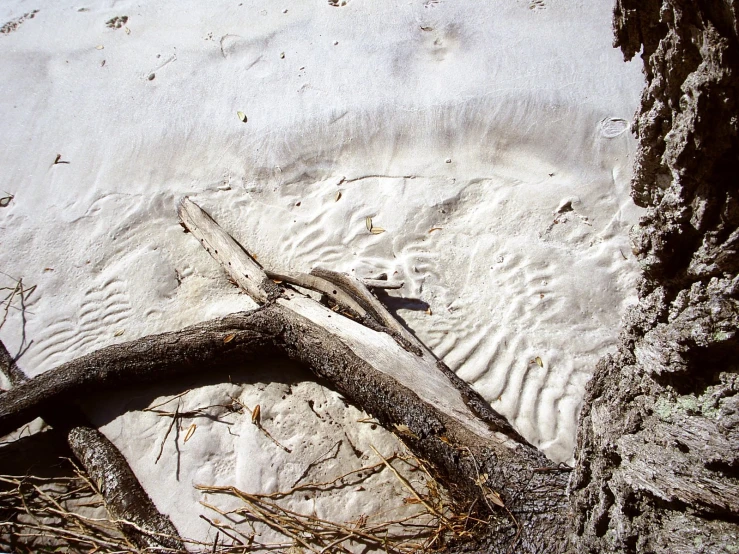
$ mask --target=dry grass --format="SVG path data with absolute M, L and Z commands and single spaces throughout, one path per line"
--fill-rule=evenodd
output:
M 315 554 L 377 551 L 396 554 L 425 552 L 430 553 L 444 549 L 450 542 L 471 539 L 479 531 L 483 531 L 488 523 L 471 516 L 472 508 L 461 510 L 453 504 L 448 495 L 432 476 L 423 462 L 409 453 L 392 455 L 386 458 L 375 450 L 379 462 L 356 469 L 324 482 L 314 482 L 297 485 L 285 491 L 263 494 L 248 493 L 232 486 L 195 486 L 201 491 L 215 495 L 226 495 L 240 504 L 237 508 L 225 509 L 204 501 L 200 502 L 228 522 L 203 517 L 235 546 L 239 545 L 257 550 L 261 548 L 289 548 L 291 552 L 310 552 Z M 394 518 L 388 516 L 397 509 L 389 509 L 379 513 L 365 514 L 351 521 L 331 521 L 312 514 L 301 513 L 288 508 L 291 499 L 302 497 L 306 492 L 349 491 L 372 475 L 378 475 L 386 471 L 390 479 L 396 480 L 407 493 L 401 503 L 417 506 L 412 514 Z M 255 541 L 267 528 L 287 539 L 279 545 L 260 544 Z M 421 476 L 410 480 L 402 474 L 410 474 Z
M 0 276 L 2 276 L 4 281 L 11 280 L 13 284 L 0 286 L 0 330 L 4 327 L 8 320 L 11 312 L 16 312 L 20 314 L 21 322 L 21 342 L 17 353 L 13 357 L 16 361 L 27 350 L 31 343 L 27 341 L 26 330 L 27 303 L 37 286 L 25 286 L 22 278 L 16 279 L 1 271 Z
M 0 476 L 0 547 L 7 551 L 18 552 L 131 552 L 132 547 L 118 529 L 117 525 L 99 514 L 105 514 L 102 498 L 97 494 L 86 477 L 75 468 L 74 476 L 46 478 L 31 476 Z
M 471 510 L 457 510 L 446 493 L 433 478 L 422 461 L 408 453 L 384 457 L 377 452 L 377 462 L 351 471 L 326 481 L 299 484 L 287 490 L 268 494 L 247 493 L 234 487 L 196 486 L 202 492 L 216 496 L 226 495 L 236 508 L 226 509 L 204 501 L 200 503 L 214 513 L 212 517 L 200 516 L 213 527 L 214 540 L 208 543 L 184 540 L 190 552 L 227 553 L 265 552 L 309 553 L 345 553 L 371 550 L 395 554 L 439 551 L 452 541 L 470 539 L 478 531 L 484 530 L 486 523 L 470 515 Z M 103 500 L 87 477 L 70 461 L 73 474 L 67 477 L 0 476 L 0 550 L 20 553 L 43 552 L 97 553 L 152 552 L 138 549 L 120 532 L 120 525 L 135 525 L 131 522 L 113 521 L 108 517 Z M 288 509 L 291 500 L 309 493 L 332 493 L 335 498 L 373 476 L 381 478 L 384 473 L 387 480 L 396 480 L 407 493 L 398 503 L 416 507 L 409 516 L 407 508 L 402 516 L 390 517 L 394 509 L 360 516 L 351 521 L 333 521 Z M 275 542 L 264 541 L 265 530 L 282 537 Z M 161 548 L 155 552 L 174 553 L 173 549 Z M 403 475 L 414 474 L 412 481 Z
M 130 542 L 120 530 L 124 526 L 142 529 L 130 521 L 114 520 L 109 517 L 102 498 L 88 478 L 73 462 L 67 460 L 73 472 L 71 476 L 46 478 L 35 476 L 18 476 L 0 475 L 0 550 L 17 553 L 62 552 L 66 553 L 107 554 L 142 553 L 181 554 L 176 550 L 168 548 L 140 549 Z M 191 552 L 236 553 L 246 552 L 242 546 L 237 548 L 222 546 L 216 549 L 212 545 L 198 541 L 184 540 Z

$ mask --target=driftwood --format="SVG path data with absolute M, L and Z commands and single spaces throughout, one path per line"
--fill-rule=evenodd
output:
M 148 552 L 174 551 L 185 551 L 184 544 L 172 522 L 168 517 L 160 513 L 138 480 L 120 451 L 99 431 L 89 426 L 76 425 L 67 434 L 67 443 L 104 499 L 106 507 L 113 521 L 118 522 L 119 529 L 135 544 Z
M 404 429 L 404 440 L 414 452 L 433 463 L 459 498 L 471 501 L 479 500 L 502 516 L 500 526 L 491 536 L 493 549 L 516 548 L 521 551 L 558 551 L 561 547 L 552 532 L 564 528 L 566 472 L 553 468 L 545 456 L 527 442 L 468 385 L 461 380 L 392 317 L 359 280 L 332 272 L 313 270 L 313 274 L 330 282 L 350 295 L 367 312 L 364 319 L 371 318 L 375 325 L 362 325 L 284 286 L 277 296 L 270 285 L 252 299 L 266 297 L 274 299 L 267 305 L 282 326 L 280 335 L 287 355 L 308 365 L 315 374 L 327 380 L 336 390 L 373 415 L 388 429 Z M 227 234 L 189 198 L 180 202 L 179 215 L 185 226 L 220 264 L 234 281 L 239 282 L 237 266 L 248 268 L 250 282 L 266 283 L 267 277 L 239 244 L 222 236 Z M 221 249 L 208 248 L 208 244 L 220 244 Z
M 261 305 L 257 309 L 192 326 L 177 332 L 151 336 L 102 349 L 46 372 L 0 396 L 0 435 L 83 394 L 124 383 L 160 379 L 207 366 L 282 354 L 304 363 L 319 377 L 401 437 L 417 455 L 431 462 L 458 502 L 486 510 L 493 516 L 487 546 L 491 551 L 557 552 L 563 543 L 568 468 L 552 467 L 548 459 L 519 435 L 510 424 L 401 325 L 368 290 L 363 281 L 324 270 L 313 271 L 310 289 L 319 279 L 332 286 L 323 292 L 333 300 L 334 310 L 302 294 L 284 282 L 278 286 L 230 235 L 193 202 L 184 198 L 179 207 L 181 222 L 237 283 Z
M 134 544 L 151 552 L 156 552 L 162 547 L 184 551 L 184 545 L 176 529 L 168 517 L 160 513 L 120 452 L 102 433 L 88 424 L 80 410 L 73 405 L 65 405 L 63 410 L 51 410 L 42 414 L 45 421 L 57 430 L 64 432 L 69 447 L 102 496 L 111 519 L 119 522 L 119 528 Z M 0 340 L 0 372 L 6 375 L 13 388 L 29 381 Z

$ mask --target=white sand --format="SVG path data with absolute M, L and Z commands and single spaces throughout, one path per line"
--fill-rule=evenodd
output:
M 39 12 L 0 38 L 0 196 L 15 195 L 0 213 L 0 271 L 37 287 L 28 306 L 26 335 L 33 342 L 19 364 L 33 375 L 103 346 L 187 325 L 254 305 L 227 282 L 215 264 L 176 223 L 175 202 L 189 194 L 256 255 L 264 267 L 306 271 L 317 265 L 365 276 L 383 271 L 407 284 L 389 303 L 414 331 L 554 461 L 571 459 L 582 392 L 598 358 L 614 346 L 621 314 L 634 297 L 636 270 L 626 233 L 639 216 L 627 193 L 634 142 L 628 129 L 643 83 L 638 61 L 627 64 L 611 46 L 611 0 L 353 1 L 335 8 L 324 1 L 46 2 L 11 0 L 0 4 L 0 25 L 38 8 Z M 276 439 L 294 449 L 290 455 L 274 446 L 243 416 L 230 427 L 201 418 L 193 438 L 181 447 L 179 481 L 172 437 L 158 465 L 153 463 L 170 420 L 138 410 L 190 387 L 192 382 L 91 400 L 88 411 L 126 456 L 156 502 L 185 535 L 204 537 L 208 531 L 193 483 L 233 484 L 247 490 L 288 488 L 311 461 L 342 439 L 337 457 L 311 477 L 335 475 L 360 463 L 345 437 L 369 460 L 371 443 L 388 452 L 398 448 L 393 435 L 355 422 L 363 416 L 326 390 L 282 368 L 245 368 L 240 384 L 209 384 L 184 396 L 181 409 L 229 402 L 229 395 L 241 396 L 250 407 L 258 403 Z M 383 493 L 362 491 L 322 503 L 324 515 L 347 519 L 402 497 L 389 476 Z M 21 345 L 21 312 L 12 308 L 0 337 L 14 353 Z M 387 232 L 371 236 L 364 227 L 367 216 Z M 129 16 L 124 28 L 105 27 L 113 16 Z

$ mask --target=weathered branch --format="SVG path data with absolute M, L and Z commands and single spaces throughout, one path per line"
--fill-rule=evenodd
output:
M 320 268 L 316 268 L 311 271 L 312 275 L 323 278 L 344 289 L 353 298 L 379 323 L 424 354 L 434 356 L 421 342 L 396 320 L 368 289 L 362 281 L 348 275 Z
M 278 293 L 278 288 L 267 276 L 262 269 L 231 236 L 221 229 L 210 216 L 186 197 L 179 202 L 178 214 L 184 226 L 224 268 L 235 282 L 253 299 L 260 304 L 267 301 L 271 295 Z
M 278 273 L 270 271 L 264 271 L 270 279 L 282 281 L 289 284 L 322 293 L 333 302 L 338 305 L 341 309 L 354 314 L 361 319 L 367 316 L 366 310 L 349 295 L 344 290 L 325 279 L 314 275 L 302 273 Z
M 3 343 L 0 340 L 0 370 L 7 378 L 12 387 L 28 378 L 19 367 Z
M 75 426 L 67 433 L 67 441 L 71 449 L 105 500 L 106 508 L 123 533 L 138 546 L 155 553 L 161 546 L 185 552 L 184 544 L 178 532 L 168 517 L 160 513 L 138 480 L 120 451 L 96 429 L 85 426 Z
M 83 468 L 97 486 L 112 519 L 119 522 L 120 530 L 136 545 L 154 552 L 161 546 L 184 551 L 185 547 L 176 529 L 168 517 L 160 513 L 134 474 L 124 456 L 100 431 L 84 423 L 86 418 L 74 405 L 66 405 L 63 414 L 48 412 L 42 417 L 56 429 L 65 433 L 68 445 Z M 14 363 L 4 344 L 0 340 L 0 371 L 6 375 L 13 387 L 21 386 L 28 378 Z
M 370 289 L 384 289 L 388 290 L 399 289 L 404 286 L 404 282 L 400 281 L 380 279 L 365 278 L 361 280 L 366 287 Z
M 458 498 L 469 501 L 479 499 L 502 514 L 500 528 L 490 537 L 491 547 L 505 549 L 519 544 L 520 551 L 535 552 L 558 551 L 559 545 L 551 539 L 556 535 L 563 541 L 567 473 L 551 468 L 546 457 L 526 441 L 470 387 L 439 362 L 428 349 L 393 318 L 362 282 L 349 276 L 315 268 L 311 274 L 329 281 L 352 297 L 383 329 L 378 331 L 343 316 L 289 288 L 272 300 L 275 310 L 270 312 L 281 327 L 280 335 L 288 355 L 308 365 L 315 374 L 329 381 L 334 388 L 380 420 L 386 428 L 400 432 L 405 442 L 419 455 L 431 461 L 444 476 Z M 240 247 L 208 251 L 234 279 L 233 268 L 248 264 L 249 254 Z M 214 243 L 206 237 L 211 233 L 219 237 L 224 232 L 208 214 L 200 218 L 208 222 L 199 231 L 204 244 Z M 189 201 L 189 211 L 200 209 Z M 183 218 L 186 229 L 190 223 Z
M 124 383 L 146 382 L 214 365 L 246 360 L 275 352 L 275 340 L 277 332 L 269 316 L 261 310 L 245 313 L 235 314 L 206 323 L 194 325 L 180 331 L 145 337 L 137 340 L 107 347 L 39 375 L 0 395 L 0 436 L 5 435 L 29 421 L 67 402 L 72 402 L 83 394 L 115 386 Z

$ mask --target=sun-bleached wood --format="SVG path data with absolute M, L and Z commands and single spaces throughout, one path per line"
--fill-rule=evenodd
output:
M 409 344 L 425 356 L 436 359 L 430 351 L 419 340 L 394 318 L 369 290 L 361 280 L 349 275 L 321 268 L 313 268 L 311 274 L 325 279 L 342 288 L 353 298 L 379 323 L 405 340 Z
M 372 289 L 399 289 L 403 287 L 404 283 L 403 281 L 387 280 L 365 278 L 361 280 L 366 287 Z
M 310 274 L 290 272 L 288 273 L 277 273 L 266 269 L 265 272 L 269 278 L 287 283 L 293 285 L 325 294 L 329 299 L 337 304 L 341 309 L 348 310 L 363 319 L 366 315 L 366 310 L 341 288 L 336 286 L 329 281 L 320 277 Z
M 267 276 L 259 265 L 250 257 L 240 244 L 218 226 L 210 215 L 185 196 L 180 202 L 178 208 L 178 214 L 182 223 L 193 236 L 198 239 L 207 252 L 217 260 L 230 276 L 252 299 L 261 304 L 267 301 L 271 292 L 276 291 L 276 286 Z

